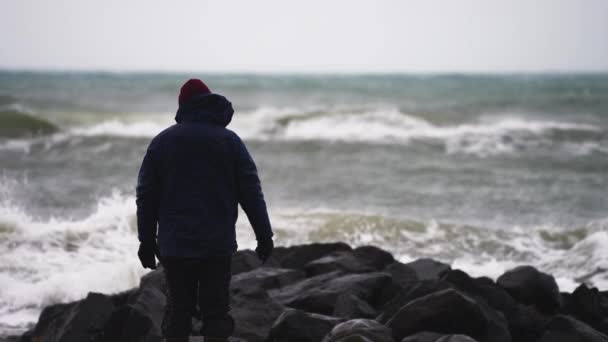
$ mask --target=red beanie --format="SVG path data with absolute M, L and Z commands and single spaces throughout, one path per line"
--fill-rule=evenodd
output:
M 190 100 L 190 99 L 196 95 L 202 94 L 211 93 L 208 87 L 199 79 L 191 79 L 184 83 L 184 84 L 181 88 L 178 100 L 180 106 L 184 104 Z

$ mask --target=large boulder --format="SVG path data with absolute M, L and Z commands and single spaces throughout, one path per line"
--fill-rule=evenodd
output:
M 385 273 L 377 272 L 362 274 L 354 274 L 342 275 L 338 271 L 309 278 L 288 286 L 278 289 L 269 291 L 270 295 L 284 305 L 290 307 L 321 314 L 329 315 L 333 313 L 335 305 L 339 296 L 344 293 L 350 293 L 356 296 L 360 299 L 373 305 L 378 298 L 382 293 L 383 288 L 390 285 L 391 281 L 391 276 Z
M 357 257 L 350 251 L 343 251 L 339 252 L 335 252 L 310 262 L 304 266 L 306 273 L 311 276 L 337 271 L 341 271 L 347 273 L 363 273 L 375 271 L 376 269 Z
M 384 270 L 392 275 L 394 283 L 406 288 L 410 287 L 414 284 L 423 281 L 434 281 L 438 280 L 447 272 L 452 269 L 449 265 L 430 259 L 424 258 L 422 259 L 418 259 L 412 262 L 408 263 L 395 262 L 388 264 Z
M 558 287 L 553 276 L 541 272 L 531 266 L 520 266 L 506 272 L 497 279 L 497 283 L 502 287 L 516 300 L 524 304 L 536 306 L 541 312 L 549 314 L 556 313 L 560 306 L 561 301 Z
M 283 287 L 303 279 L 305 277 L 305 273 L 299 270 L 278 268 L 260 267 L 250 271 L 240 273 L 232 277 L 231 282 L 231 290 L 233 294 L 245 293 L 249 293 L 261 290 L 266 290 Z
M 567 300 L 564 300 L 563 312 L 570 315 L 574 316 L 575 318 L 584 322 L 603 333 L 608 335 L 608 298 L 602 295 L 597 288 L 589 288 L 586 284 L 581 284 L 572 294 L 567 296 Z
M 354 319 L 336 325 L 322 342 L 391 342 L 393 341 L 390 329 L 374 320 L 364 319 Z
M 415 270 L 404 264 L 399 262 L 395 262 L 388 265 L 383 271 L 390 273 L 395 283 L 403 287 L 407 287 L 414 283 L 419 281 Z
M 75 342 L 97 340 L 103 336 L 103 331 L 106 324 L 114 312 L 115 306 L 111 297 L 97 293 L 89 293 L 85 299 L 73 303 L 52 305 L 43 310 L 35 327 L 28 335 L 29 341 L 62 342 Z
M 345 292 L 338 296 L 335 304 L 332 316 L 352 319 L 357 318 L 373 318 L 377 316 L 377 311 L 368 303 L 361 299 L 356 295 L 349 292 Z
M 275 257 L 270 257 L 264 265 L 253 250 L 242 250 L 237 252 L 232 256 L 231 265 L 231 271 L 233 275 L 239 274 L 240 273 L 247 272 L 262 266 L 273 267 L 280 267 L 279 263 Z
M 436 260 L 426 258 L 422 258 L 409 263 L 403 264 L 408 267 L 414 271 L 418 280 L 435 280 L 440 278 L 443 274 L 451 269 L 450 265 L 436 261 Z
M 508 321 L 508 325 L 513 341 L 524 342 L 535 342 L 542 334 L 545 323 L 545 319 L 542 314 L 538 313 L 533 306 L 526 306 L 518 303 L 501 287 L 496 284 L 489 278 L 473 278 L 461 270 L 451 270 L 443 275 L 442 280 L 451 284 L 457 289 L 478 301 L 482 301 L 495 310 L 501 312 Z
M 392 317 L 405 305 L 414 300 L 430 294 L 451 288 L 453 288 L 453 285 L 447 282 L 440 280 L 433 280 L 431 281 L 422 281 L 409 283 L 407 287 L 402 287 L 400 291 L 389 301 L 382 306 L 382 312 L 378 318 L 381 323 L 385 323 Z
M 294 309 L 288 309 L 279 316 L 269 332 L 266 342 L 319 342 L 331 331 L 334 326 L 342 322 L 343 319 L 318 314 L 310 313 Z
M 241 338 L 249 342 L 259 342 L 263 341 L 269 333 L 271 328 L 277 319 L 285 310 L 285 308 L 268 296 L 264 290 L 253 293 L 249 293 L 236 295 L 231 296 L 231 314 L 235 321 L 235 331 L 234 336 Z
M 546 331 L 542 337 L 538 342 L 608 342 L 608 337 L 582 322 L 579 321 L 569 316 L 561 315 L 557 315 L 546 325 Z
M 424 331 L 426 332 L 421 332 L 405 337 L 400 341 L 402 342 L 435 342 L 444 335 L 438 333 L 432 332 L 428 332 Z
M 437 340 L 434 342 L 477 342 L 477 341 L 470 337 L 465 335 L 455 334 L 457 335 L 448 335 L 441 337 Z
M 345 251 L 351 251 L 352 249 L 348 244 L 337 242 L 339 243 L 314 243 L 306 245 L 293 246 L 284 248 L 275 252 L 274 251 L 275 257 L 282 266 L 286 268 L 293 268 L 300 269 L 310 262 L 336 252 Z
M 418 332 L 431 331 L 446 334 L 462 334 L 470 336 L 481 342 L 510 342 L 511 338 L 507 326 L 506 321 L 503 316 L 490 309 L 485 307 L 471 298 L 453 289 L 448 289 L 430 294 L 412 301 L 403 306 L 399 311 L 388 320 L 387 325 L 392 329 L 394 338 L 398 340 Z
M 393 255 L 377 247 L 373 246 L 361 246 L 353 249 L 353 254 L 358 258 L 363 261 L 377 270 L 382 270 L 387 266 L 395 261 Z

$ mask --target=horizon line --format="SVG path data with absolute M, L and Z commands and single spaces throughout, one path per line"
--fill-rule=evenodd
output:
M 308 75 L 313 76 L 319 75 L 338 76 L 393 75 L 418 75 L 422 76 L 443 75 L 548 75 L 599 75 L 608 74 L 608 69 L 577 69 L 569 70 L 563 69 L 527 70 L 523 69 L 517 70 L 443 70 L 329 70 L 249 70 L 245 69 L 221 70 L 183 70 L 177 69 L 173 70 L 160 68 L 156 69 L 128 69 L 96 68 L 49 68 L 27 67 L 10 67 L 0 66 L 0 72 L 29 73 L 55 73 L 110 74 L 197 74 L 220 75 L 251 75 L 270 76 L 274 75 L 281 76 L 304 76 Z

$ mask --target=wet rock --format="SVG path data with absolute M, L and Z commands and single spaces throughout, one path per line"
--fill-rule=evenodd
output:
M 393 340 L 390 329 L 374 320 L 364 319 L 354 319 L 339 324 L 334 327 L 328 335 L 324 338 L 323 342 L 392 342 Z
M 261 261 L 255 252 L 251 250 L 241 250 L 243 251 L 238 251 L 232 256 L 231 267 L 231 271 L 233 275 L 241 273 L 250 271 L 259 267 L 263 266 L 263 265 Z M 280 267 L 279 263 L 275 257 L 270 257 L 264 265 L 268 267 Z
M 403 264 L 408 267 L 414 271 L 418 280 L 435 280 L 440 278 L 443 274 L 451 269 L 450 265 L 433 260 L 434 259 L 422 258 L 409 263 Z
M 246 293 L 251 293 L 263 289 L 265 290 L 283 287 L 303 279 L 305 277 L 305 273 L 299 270 L 278 268 L 272 268 L 264 266 L 247 272 L 240 273 L 232 277 L 231 284 L 231 290 L 233 294 Z
M 447 334 L 464 334 L 472 337 L 481 342 L 507 342 L 511 340 L 504 317 L 484 307 L 469 297 L 453 289 L 446 289 L 414 300 L 405 305 L 393 316 L 388 320 L 387 325 L 392 329 L 394 338 L 398 340 L 418 332 L 429 331 Z
M 438 333 L 432 332 L 421 332 L 403 338 L 400 342 L 435 342 L 444 335 Z
M 377 311 L 368 303 L 358 297 L 355 294 L 348 292 L 339 295 L 337 299 L 335 304 L 334 309 L 332 316 L 352 319 L 357 318 L 373 318 L 377 316 Z
M 357 257 L 351 252 L 341 251 L 343 252 L 335 252 L 321 258 L 312 261 L 305 265 L 304 268 L 307 274 L 311 276 L 337 271 L 341 271 L 347 273 L 363 273 L 375 271 L 375 268 L 369 265 Z
M 113 340 L 117 342 L 130 342 L 141 341 L 160 340 L 162 334 L 160 329 L 164 314 L 164 310 L 166 303 L 166 298 L 164 293 L 157 288 L 152 286 L 148 286 L 141 289 L 134 303 L 122 308 L 122 310 L 112 314 L 112 319 L 115 320 L 119 317 L 124 317 L 122 320 L 122 328 L 120 331 L 120 338 Z M 106 335 L 107 333 L 107 325 L 106 327 Z
M 275 298 L 281 303 L 287 306 L 312 312 L 328 315 L 332 314 L 338 297 L 344 293 L 351 293 L 363 300 L 373 305 L 375 300 L 379 297 L 384 287 L 389 285 L 391 281 L 391 276 L 385 273 L 378 272 L 363 274 L 353 274 L 343 275 L 338 272 L 319 275 L 279 289 L 270 291 L 270 295 Z
M 388 265 L 384 270 L 385 271 L 391 274 L 395 283 L 403 287 L 407 287 L 416 282 L 419 281 L 416 274 L 415 270 L 404 264 L 399 262 L 395 262 Z
M 112 299 L 108 296 L 97 293 L 89 293 L 85 299 L 69 304 L 63 304 L 53 305 L 45 308 L 41 314 L 38 322 L 30 335 L 31 341 L 66 342 L 71 342 L 88 341 L 98 339 L 103 336 L 103 329 L 115 309 Z
M 277 257 L 281 265 L 286 268 L 293 268 L 300 269 L 310 262 L 336 252 L 345 251 L 352 251 L 351 247 L 344 243 L 313 243 L 308 245 L 293 246 L 285 248 L 283 251 L 279 252 L 280 257 Z
M 411 282 L 408 286 L 401 289 L 391 300 L 384 304 L 382 311 L 378 319 L 381 323 L 385 323 L 401 309 L 405 305 L 414 300 L 430 294 L 451 288 L 453 288 L 453 285 L 447 282 L 440 280 L 435 280 L 431 281 Z
M 243 295 L 235 295 L 231 297 L 231 314 L 235 321 L 235 331 L 234 336 L 241 338 L 249 342 L 259 342 L 264 341 L 274 323 L 281 314 L 285 311 L 284 307 L 269 297 L 265 291 L 260 291 L 253 296 Z
M 368 265 L 378 270 L 382 270 L 387 266 L 395 261 L 391 253 L 389 253 L 377 247 L 373 246 L 361 246 L 354 249 L 353 253 L 357 258 L 361 260 Z
M 434 342 L 477 342 L 476 340 L 470 337 L 465 335 L 461 335 L 457 334 L 458 335 L 449 335 L 441 337 L 437 340 Z
M 608 335 L 608 298 L 604 297 L 598 290 L 597 288 L 589 288 L 586 284 L 581 284 L 564 302 L 563 312 L 573 316 L 577 319 L 582 321 L 603 333 Z
M 520 266 L 511 270 L 500 276 L 497 280 L 498 285 L 502 287 L 516 300 L 524 304 L 536 306 L 541 312 L 549 314 L 556 313 L 560 306 L 560 295 L 558 287 L 553 276 L 541 272 L 531 266 Z
M 537 312 L 535 308 L 526 306 L 519 304 L 501 287 L 490 280 L 480 279 L 474 279 L 464 272 L 460 270 L 452 270 L 444 274 L 442 280 L 447 281 L 460 291 L 470 296 L 479 302 L 482 301 L 495 310 L 500 312 L 507 320 L 510 333 L 513 340 L 520 342 L 534 342 L 541 336 L 545 322 L 543 315 Z
M 608 337 L 607 336 L 595 330 L 591 327 L 569 316 L 561 315 L 557 315 L 546 325 L 546 331 L 542 337 L 538 342 L 608 342 Z
M 334 326 L 345 320 L 339 318 L 306 312 L 294 309 L 288 309 L 280 315 L 272 327 L 265 342 L 319 342 L 331 331 Z
M 435 333 L 429 332 L 424 332 L 408 337 L 404 338 L 401 342 L 478 342 L 472 338 L 468 336 L 459 334 L 453 335 L 443 335 Z

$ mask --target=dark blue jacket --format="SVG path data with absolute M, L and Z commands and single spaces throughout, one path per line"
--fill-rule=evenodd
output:
M 225 128 L 231 120 L 234 111 L 230 102 L 223 96 L 216 94 L 204 94 L 196 97 L 178 109 L 175 119 L 177 123 L 160 133 L 151 141 L 140 169 L 136 191 L 138 236 L 141 243 L 154 243 L 158 226 L 158 243 L 161 256 L 196 258 L 200 257 L 229 255 L 235 252 L 237 248 L 235 229 L 239 202 L 247 215 L 258 240 L 268 239 L 273 235 L 269 220 L 260 182 L 254 162 L 241 139 L 233 132 Z

